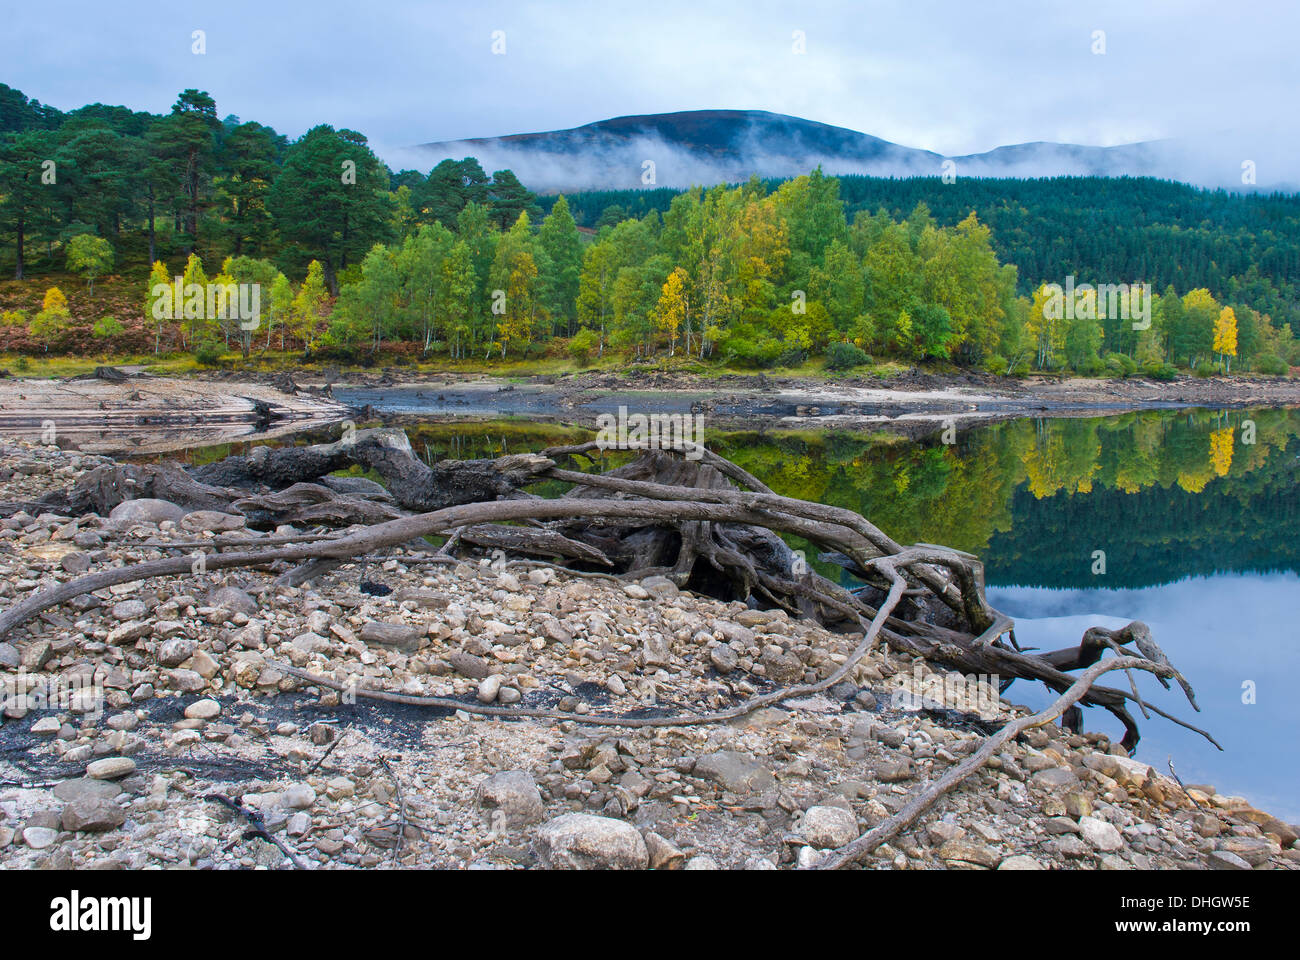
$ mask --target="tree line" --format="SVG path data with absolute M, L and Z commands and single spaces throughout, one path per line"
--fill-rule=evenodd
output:
M 158 350 L 171 345 L 215 355 L 237 343 L 244 351 L 275 346 L 359 358 L 397 347 L 433 357 L 522 357 L 562 351 L 583 362 L 610 354 L 636 359 L 669 357 L 761 368 L 824 357 L 832 369 L 851 369 L 874 359 L 947 360 L 1004 374 L 1068 368 L 1087 373 L 1171 375 L 1176 364 L 1206 373 L 1236 368 L 1280 373 L 1300 359 L 1290 324 L 1294 198 L 1274 198 L 1271 233 L 1259 229 L 1260 210 L 1235 207 L 1226 194 L 1200 197 L 1200 210 L 1236 211 L 1222 231 L 1271 243 L 1236 277 L 1221 277 L 1179 293 L 1172 280 L 1150 299 L 1149 324 L 1110 315 L 1098 298 L 1052 312 L 1048 267 L 1079 274 L 1127 247 L 1104 228 L 1123 211 L 1126 185 L 1093 230 L 1059 220 L 1065 202 L 1038 204 L 1029 230 L 1007 212 L 1035 191 L 1064 196 L 1055 181 L 980 181 L 960 186 L 825 176 L 819 169 L 794 179 L 646 193 L 636 211 L 597 194 L 604 206 L 594 218 L 591 196 L 537 198 L 507 169 L 488 175 L 474 158 L 443 161 L 427 173 L 388 170 L 358 132 L 318 125 L 293 142 L 260 124 L 219 117 L 208 94 L 186 89 L 165 117 L 95 104 L 62 114 L 0 84 L 0 235 L 18 276 L 63 265 L 93 283 L 114 270 L 147 278 L 139 316 L 121 318 Z M 258 284 L 264 292 L 262 317 L 254 331 L 220 316 L 157 317 L 157 288 L 177 275 L 187 284 Z M 60 331 L 58 303 L 3 315 L 49 347 Z M 1030 255 L 1051 229 L 1071 244 L 1087 237 L 1104 255 L 1081 262 Z M 1175 186 L 1134 180 L 1189 222 L 1193 214 Z M 1137 281 L 1147 261 L 1134 253 L 1123 271 L 1099 279 Z M 1007 251 L 1018 250 L 1034 265 L 1032 286 Z M 904 214 L 880 202 L 891 199 L 921 197 Z M 1002 241 L 990 222 L 1007 224 Z

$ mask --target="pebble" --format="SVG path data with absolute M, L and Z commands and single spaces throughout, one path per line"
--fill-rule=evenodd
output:
M 493 674 L 481 680 L 477 689 L 477 698 L 481 703 L 490 704 L 496 700 L 501 689 L 503 678 L 498 674 Z
M 858 829 L 856 819 L 852 813 L 838 806 L 811 806 L 804 814 L 799 831 L 803 838 L 811 845 L 818 848 L 837 848 L 845 845 L 858 838 Z
M 87 765 L 86 775 L 91 778 L 99 780 L 112 780 L 128 776 L 136 771 L 136 762 L 128 757 L 110 757 L 94 761 Z
M 193 702 L 184 709 L 184 716 L 189 719 L 209 720 L 218 716 L 222 710 L 219 702 L 210 698 L 206 698 Z

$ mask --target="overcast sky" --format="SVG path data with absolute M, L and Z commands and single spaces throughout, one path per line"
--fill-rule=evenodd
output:
M 838 3 L 678 0 L 443 3 L 439 0 L 158 3 L 81 1 L 7 4 L 1 80 L 63 110 L 97 101 L 164 113 L 182 88 L 199 87 L 214 95 L 220 112 L 266 123 L 294 138 L 321 121 L 363 131 L 380 150 L 424 142 L 571 127 L 613 116 L 710 108 L 763 109 L 835 124 L 948 155 L 978 152 L 1003 144 L 1040 140 L 1106 145 L 1156 138 L 1190 138 L 1232 130 L 1243 157 L 1260 151 L 1297 170 L 1295 129 L 1300 5 L 1291 0 L 1164 2 L 1160 0 L 983 0 Z M 191 53 L 194 30 L 206 31 L 206 54 Z M 505 55 L 492 53 L 493 32 L 505 31 Z M 1105 54 L 1094 54 L 1094 31 L 1104 31 Z M 795 31 L 803 31 L 806 53 L 793 52 Z

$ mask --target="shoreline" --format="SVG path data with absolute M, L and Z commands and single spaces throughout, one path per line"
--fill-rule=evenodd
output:
M 335 379 L 300 370 L 295 374 L 199 374 L 182 377 L 153 377 L 125 367 L 122 379 L 0 379 L 0 432 L 38 440 L 51 419 L 59 435 L 87 452 L 152 454 L 237 441 L 282 438 L 301 430 L 327 427 L 347 419 L 377 419 L 385 422 L 478 420 L 518 418 L 594 428 L 598 416 L 626 407 L 636 413 L 699 414 L 714 429 L 886 431 L 917 440 L 952 424 L 958 428 L 1024 417 L 1090 417 L 1156 409 L 1278 407 L 1300 406 L 1300 380 L 1285 378 L 1181 378 L 1164 384 L 1136 378 L 1121 380 L 1033 378 L 1023 381 L 979 375 L 933 375 L 914 371 L 885 380 L 870 378 L 833 379 L 729 375 L 713 377 L 667 373 L 544 375 L 506 380 L 475 374 L 417 374 L 389 370 L 383 376 Z

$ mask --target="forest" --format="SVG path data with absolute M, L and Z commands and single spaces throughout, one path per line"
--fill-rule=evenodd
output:
M 442 161 L 429 172 L 389 170 L 359 132 L 319 125 L 292 142 L 266 125 L 225 116 L 202 90 L 185 90 L 166 116 L 95 104 L 63 113 L 0 84 L 0 265 L 26 284 L 0 296 L 0 348 L 32 352 L 185 350 L 211 364 L 230 351 L 301 351 L 303 356 L 369 363 L 383 356 L 464 359 L 566 357 L 579 364 L 618 359 L 761 369 L 820 360 L 830 370 L 852 370 L 879 360 L 953 363 L 1003 375 L 1066 369 L 1090 375 L 1256 372 L 1281 375 L 1300 361 L 1294 279 L 1300 260 L 1300 197 L 1244 196 L 1149 179 L 898 180 L 810 173 L 791 180 L 538 198 L 509 169 L 486 173 L 475 158 Z M 261 309 L 256 325 L 201 309 L 159 310 L 160 291 L 180 277 L 184 289 L 258 285 Z M 1149 284 L 1149 324 L 1119 315 L 1089 284 Z M 96 316 L 95 286 L 132 292 Z M 1078 283 L 1063 311 L 1051 284 Z M 74 309 L 64 284 L 85 281 Z

